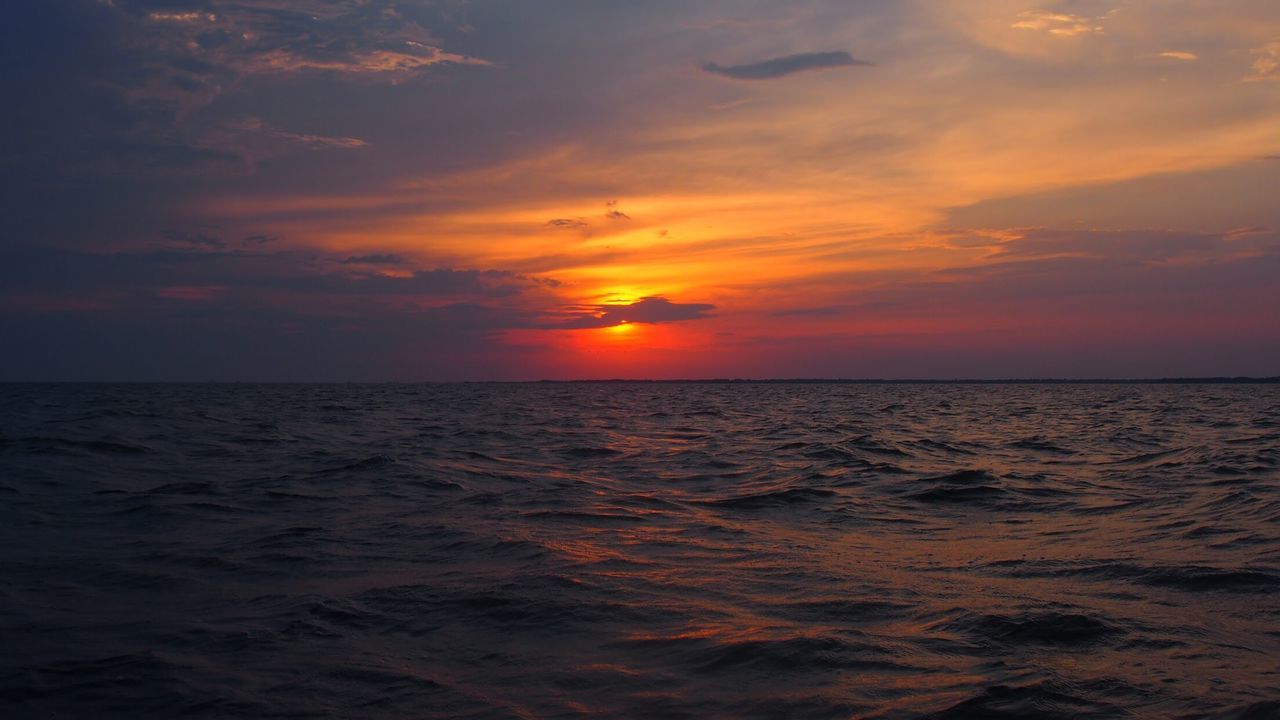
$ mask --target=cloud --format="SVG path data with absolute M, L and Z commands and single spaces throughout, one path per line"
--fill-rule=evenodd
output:
M 207 0 L 207 11 L 155 11 L 137 16 L 138 0 L 120 6 L 121 16 L 141 20 L 135 31 L 169 69 L 185 70 L 198 87 L 211 87 L 216 95 L 230 78 L 261 74 L 297 73 L 306 71 L 335 73 L 376 81 L 397 82 L 424 68 L 440 65 L 492 65 L 488 61 L 442 49 L 439 40 L 391 0 L 335 0 L 330 2 L 263 0 Z
M 250 116 L 218 124 L 200 133 L 191 140 L 191 145 L 222 157 L 234 158 L 242 171 L 251 172 L 259 163 L 270 159 L 303 152 L 328 151 L 332 150 L 345 151 L 359 150 L 368 146 L 367 142 L 359 138 L 323 135 L 293 132 L 272 126 L 259 118 Z
M 192 232 L 176 231 L 171 230 L 163 233 L 163 237 L 168 240 L 173 242 L 196 247 L 211 248 L 220 249 L 226 247 L 226 242 L 217 237 L 200 232 Z
M 547 221 L 545 225 L 552 228 L 568 230 L 582 230 L 590 227 L 590 223 L 585 218 L 578 217 L 574 218 L 557 218 Z M 605 202 L 606 210 L 602 217 L 611 220 L 631 220 L 630 216 L 618 209 L 616 199 Z
M 0 148 L 0 164 L 31 166 L 37 172 L 120 177 L 148 177 L 244 170 L 263 158 L 308 151 L 361 149 L 368 141 L 339 132 L 305 132 L 280 124 L 300 122 L 298 113 L 274 106 L 250 112 L 249 117 L 229 117 L 217 101 L 228 96 L 246 97 L 287 75 L 318 76 L 292 80 L 293 88 L 308 82 L 398 84 L 448 66 L 489 64 L 484 60 L 448 50 L 426 25 L 446 24 L 433 8 L 409 8 L 396 0 L 203 0 L 179 9 L 174 3 L 143 0 L 86 3 L 81 0 L 44 0 L 17 5 L 9 15 L 2 43 L 7 61 L 0 65 L 0 86 L 5 86 L 7 104 L 25 111 L 12 114 L 10 136 L 46 138 L 32 147 Z M 334 123 L 325 112 L 300 121 L 322 127 Z M 265 112 L 271 116 L 270 123 L 253 115 Z
M 1161 230 L 1081 230 L 1038 228 L 1021 232 L 999 245 L 997 250 L 989 257 L 995 262 L 1015 258 L 1081 258 L 1104 259 L 1113 264 L 1123 263 L 1142 264 L 1175 261 L 1183 262 L 1225 255 L 1231 238 L 1241 236 L 1239 232 L 1218 233 L 1184 232 Z M 1250 234 L 1266 234 L 1266 229 L 1250 228 Z
M 608 219 L 613 220 L 631 220 L 630 216 L 623 212 L 617 209 L 617 200 L 606 202 L 607 210 L 604 216 Z
M 292 132 L 273 127 L 255 117 L 247 117 L 224 124 L 223 128 L 233 135 L 249 137 L 257 136 L 267 140 L 314 150 L 335 149 L 351 150 L 365 147 L 369 144 L 362 139 L 349 137 L 336 137 Z
M 394 254 L 366 254 L 368 255 L 350 256 L 340 261 L 341 264 L 354 265 L 354 264 L 369 265 L 401 265 L 405 263 L 404 257 Z
M 23 348 L 0 359 L 0 377 L 158 378 L 329 379 L 490 375 L 513 370 L 504 333 L 605 327 L 622 323 L 666 323 L 705 318 L 714 306 L 649 297 L 627 304 L 569 306 L 552 289 L 556 282 L 500 270 L 434 268 L 393 275 L 349 273 L 348 264 L 305 252 L 190 249 L 97 253 L 25 245 L 0 248 L 0 331 Z M 395 256 L 374 254 L 350 257 L 354 266 Z
M 823 306 L 849 308 L 843 315 L 852 326 L 894 327 L 917 333 L 932 348 L 949 325 L 964 326 L 970 342 L 999 327 L 1039 332 L 1052 328 L 1073 328 L 1083 339 L 1111 334 L 1120 345 L 1131 341 L 1134 331 L 1149 331 L 1165 340 L 1217 333 L 1226 325 L 1241 331 L 1280 340 L 1268 313 L 1280 296 L 1280 236 L 1270 231 L 1205 233 L 1158 230 L 1103 231 L 1044 228 L 1032 230 L 991 230 L 991 234 L 1011 237 L 998 252 L 974 258 L 970 264 L 865 282 L 824 296 Z M 971 329 L 976 318 L 982 331 Z
M 209 0 L 206 12 L 152 12 L 139 17 L 134 10 L 139 2 L 122 3 L 118 9 L 121 40 L 131 45 L 144 71 L 128 91 L 133 99 L 180 103 L 187 110 L 206 104 L 247 77 L 312 72 L 330 73 L 373 82 L 399 82 L 425 68 L 441 65 L 490 65 L 487 61 L 447 51 L 429 31 L 399 12 L 396 4 L 387 0 L 318 2 L 303 0 L 282 3 L 277 0 Z
M 601 306 L 605 311 L 602 318 L 609 325 L 616 324 L 621 322 L 652 323 L 672 322 L 705 318 L 715 306 L 711 304 L 691 303 L 674 303 L 661 296 L 645 297 L 629 305 L 609 305 Z
M 805 71 L 829 68 L 857 66 L 873 66 L 870 62 L 854 58 L 849 53 L 842 51 L 802 53 L 768 59 L 755 63 L 725 66 L 712 62 L 705 63 L 701 68 L 706 72 L 734 79 L 750 80 L 773 79 Z
M 626 304 L 606 304 L 591 306 L 580 311 L 567 321 L 551 326 L 556 329 L 576 329 L 608 327 L 626 323 L 656 324 L 701 319 L 708 317 L 711 310 L 715 310 L 715 305 L 702 303 L 675 303 L 662 296 L 651 296 Z
M 190 12 L 162 12 L 159 11 L 148 13 L 147 18 L 154 22 L 171 22 L 184 23 L 207 22 L 211 23 L 217 21 L 217 16 L 212 13 Z
M 1244 79 L 1248 81 L 1280 81 L 1280 41 L 1274 41 L 1255 49 L 1250 52 L 1256 57 L 1251 67 L 1252 73 Z
M 0 336 L 13 340 L 14 352 L 0 353 L 0 378 L 197 379 L 342 379 L 486 377 L 503 370 L 498 358 L 511 358 L 501 338 L 507 330 L 543 328 L 564 306 L 543 281 L 500 270 L 437 268 L 393 276 L 349 273 L 349 268 L 312 253 L 190 249 L 94 253 L 25 245 L 0 248 Z
M 245 69 L 257 72 L 294 72 L 311 70 L 370 76 L 404 74 L 423 68 L 444 64 L 488 66 L 493 65 L 487 61 L 444 51 L 439 48 L 426 46 L 419 43 L 410 43 L 405 47 L 410 52 L 394 50 L 377 50 L 333 58 L 307 58 L 282 49 L 258 56 L 254 65 L 246 65 Z
M 1052 35 L 1063 37 L 1072 37 L 1090 34 L 1100 34 L 1104 32 L 1104 28 L 1097 19 L 1073 14 L 1061 13 L 1034 10 L 1019 12 L 1018 19 L 1010 27 L 1020 29 L 1046 32 Z
M 1199 59 L 1198 55 L 1194 53 L 1182 51 L 1166 51 L 1158 54 L 1161 57 L 1185 61 L 1194 61 Z
M 317 255 L 292 251 L 262 252 L 223 249 L 221 240 L 196 233 L 167 232 L 169 239 L 188 244 L 189 248 L 127 252 L 91 253 L 22 245 L 0 250 L 0 296 L 36 293 L 56 296 L 100 295 L 117 303 L 122 311 L 136 310 L 132 298 L 153 296 L 173 287 L 222 287 L 222 299 L 249 308 L 265 300 L 296 306 L 321 308 L 315 312 L 339 316 L 370 302 L 394 297 L 434 302 L 445 299 L 478 302 L 536 292 L 545 285 L 536 279 L 507 271 L 446 268 L 425 269 L 396 275 L 352 274 L 345 269 L 336 272 L 332 263 Z M 348 257 L 338 265 L 401 265 L 404 259 L 390 253 Z

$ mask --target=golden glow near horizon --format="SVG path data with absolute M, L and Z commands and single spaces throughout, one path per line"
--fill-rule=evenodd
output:
M 266 16 L 218 1 L 199 13 L 154 12 L 145 25 L 164 51 L 182 47 L 239 80 L 173 99 L 164 90 L 139 86 L 137 103 L 168 101 L 194 119 L 182 126 L 199 152 L 237 154 L 240 163 L 171 202 L 170 214 L 223 235 L 270 238 L 270 251 L 291 254 L 311 274 L 334 274 L 383 289 L 379 307 L 410 308 L 442 316 L 482 307 L 489 354 L 527 353 L 535 374 L 560 374 L 558 362 L 589 374 L 613 375 L 617 367 L 583 368 L 589 348 L 628 347 L 627 367 L 682 374 L 728 361 L 742 373 L 834 372 L 843 366 L 788 365 L 788 357 L 876 358 L 851 374 L 897 371 L 899 358 L 929 358 L 938 342 L 961 353 L 1055 337 L 1063 343 L 1133 337 L 1128 322 L 1144 326 L 1145 359 L 1169 357 L 1159 346 L 1211 326 L 1253 328 L 1277 290 L 1253 269 L 1278 254 L 1274 194 L 1280 155 L 1280 6 L 1271 0 L 1087 0 L 1030 4 L 1020 1 L 912 0 L 900 3 L 803 2 L 774 7 L 715 1 L 650 12 L 621 9 L 568 19 L 549 7 L 521 28 L 477 26 L 451 35 L 403 19 L 395 37 L 355 40 L 350 53 L 307 54 L 304 48 L 267 46 Z M 265 101 L 259 117 L 237 108 L 229 120 L 213 114 L 228 97 L 247 107 L 285 86 L 306 98 L 360 91 L 368 110 L 320 108 L 301 118 Z M 211 27 L 236 34 L 235 47 L 201 50 L 200 35 Z M 296 282 L 262 293 L 262 302 L 300 304 Z M 335 4 L 315 22 L 363 22 Z M 502 32 L 527 32 L 538 44 L 504 43 Z M 445 282 L 441 270 L 475 274 L 475 283 Z M 138 234 L 114 247 L 142 251 L 151 241 Z M 633 318 L 598 327 L 609 310 Z M 570 27 L 580 43 L 557 42 Z M 169 297 L 204 297 L 179 287 Z M 535 49 L 563 45 L 563 57 Z M 1166 308 L 1193 307 L 1177 319 Z M 220 285 L 202 276 L 191 287 Z

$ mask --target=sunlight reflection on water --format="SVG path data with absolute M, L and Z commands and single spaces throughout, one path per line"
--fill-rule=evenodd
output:
M 0 386 L 0 632 L 8 649 L 0 660 L 0 701 L 20 717 L 49 715 L 257 717 L 286 714 L 346 717 L 943 717 L 1210 716 L 1251 707 L 1259 717 L 1280 713 L 1280 554 L 1280 389 L 1275 386 L 546 384 L 542 385 L 226 386 Z

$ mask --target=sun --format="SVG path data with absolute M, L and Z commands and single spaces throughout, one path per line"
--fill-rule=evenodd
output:
M 625 320 L 619 322 L 619 324 L 609 326 L 605 329 L 611 334 L 616 335 L 623 335 L 631 333 L 635 330 L 635 325 Z

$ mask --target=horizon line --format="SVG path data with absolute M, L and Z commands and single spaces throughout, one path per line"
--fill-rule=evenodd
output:
M 1280 384 L 1280 375 L 1272 376 L 1215 376 L 1120 378 L 1101 377 L 1097 378 L 963 378 L 808 378 L 804 377 L 782 378 L 590 378 L 513 380 L 479 379 L 463 380 L 176 380 L 0 380 L 0 385 L 70 384 L 98 385 L 197 385 L 220 384 L 269 385 L 410 385 L 433 384 L 727 384 L 1216 384 Z

